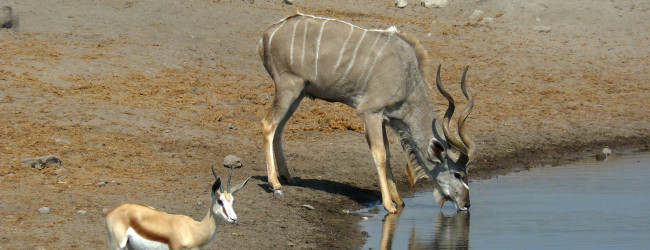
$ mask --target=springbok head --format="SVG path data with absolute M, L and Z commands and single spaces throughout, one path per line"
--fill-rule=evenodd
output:
M 244 187 L 250 179 L 252 177 L 248 177 L 245 181 L 231 188 L 231 181 L 233 169 L 231 166 L 230 170 L 226 190 L 224 191 L 221 181 L 220 177 L 216 175 L 214 168 L 212 165 L 212 172 L 216 180 L 215 181 L 212 186 L 212 197 L 213 201 L 211 206 L 213 215 L 218 216 L 224 220 L 232 224 L 237 221 L 237 216 L 233 208 L 234 199 L 233 195 Z
M 474 157 L 475 153 L 475 144 L 465 132 L 465 123 L 466 119 L 471 112 L 474 104 L 474 98 L 469 92 L 466 86 L 466 74 L 469 66 L 466 67 L 463 73 L 461 81 L 461 88 L 464 95 L 468 101 L 467 106 L 463 113 L 458 117 L 457 124 L 458 135 L 460 139 L 450 132 L 450 121 L 455 109 L 455 102 L 453 98 L 443 87 L 440 78 L 440 71 L 441 65 L 437 69 L 436 84 L 440 93 L 448 100 L 449 104 L 442 121 L 442 129 L 448 145 L 447 146 L 433 137 L 429 143 L 429 158 L 435 166 L 432 174 L 435 180 L 438 185 L 434 191 L 434 196 L 439 206 L 441 206 L 448 200 L 453 201 L 459 210 L 467 210 L 470 206 L 470 202 L 468 182 L 468 165 Z

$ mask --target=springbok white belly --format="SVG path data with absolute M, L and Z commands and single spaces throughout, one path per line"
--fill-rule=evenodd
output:
M 168 245 L 164 243 L 147 239 L 139 235 L 133 228 L 129 227 L 126 233 L 126 236 L 120 246 L 121 249 L 124 249 L 129 245 L 131 249 L 139 250 L 140 249 L 165 250 L 169 249 Z

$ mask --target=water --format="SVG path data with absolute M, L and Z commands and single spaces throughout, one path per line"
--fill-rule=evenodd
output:
M 470 182 L 472 208 L 469 212 L 456 212 L 452 204 L 448 204 L 439 211 L 429 191 L 404 200 L 407 205 L 398 215 L 386 215 L 382 208 L 380 214 L 370 214 L 371 218 L 361 223 L 363 228 L 370 236 L 363 249 L 409 249 L 469 248 L 478 249 L 610 249 L 614 248 L 635 249 L 650 249 L 650 153 L 616 156 L 604 162 L 587 161 L 568 166 L 536 168 L 491 179 Z

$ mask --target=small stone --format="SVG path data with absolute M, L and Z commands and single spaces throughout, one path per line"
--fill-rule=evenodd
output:
M 198 206 L 202 206 L 203 204 L 204 203 L 200 201 L 195 204 Z
M 283 0 L 284 4 L 289 5 L 293 5 L 293 2 L 295 1 L 291 0 L 284 0 L 284 2 Z
M 103 208 L 102 211 L 102 212 L 104 215 L 108 213 L 108 212 L 111 210 L 107 208 Z
M 314 210 L 314 207 L 310 205 L 306 204 L 305 204 L 300 207 L 302 207 L 306 208 L 310 210 Z
M 448 0 L 422 0 L 421 2 L 421 6 L 423 6 L 427 8 L 441 8 L 446 6 L 448 2 Z
M 44 214 L 49 214 L 50 212 L 50 208 L 48 207 L 42 207 L 38 209 L 39 213 Z
M 363 220 L 367 220 L 370 218 L 366 216 L 362 216 L 361 219 Z
M 99 181 L 97 184 L 97 186 L 101 187 L 105 186 L 108 182 L 106 181 Z
M 223 165 L 224 167 L 229 168 L 240 168 L 244 165 L 243 164 L 240 158 L 234 155 L 229 155 L 225 157 L 224 156 Z
M 229 123 L 227 126 L 228 129 L 233 130 L 238 130 L 238 128 L 234 125 Z
M 469 20 L 471 22 L 478 22 L 480 18 L 481 19 L 484 12 L 481 10 L 474 10 L 474 12 L 470 15 Z
M 494 18 L 492 17 L 485 17 L 479 21 L 479 24 L 482 25 L 486 25 L 494 22 Z
M 67 140 L 59 138 L 54 138 L 54 140 L 56 143 L 71 144 L 71 142 Z
M 544 33 L 549 33 L 552 28 L 551 26 L 545 25 L 537 25 L 532 27 L 533 30 L 536 31 Z
M 58 175 L 59 175 L 64 173 L 68 170 L 64 168 L 60 168 L 54 171 L 54 173 Z
M 87 215 L 87 211 L 85 210 L 77 210 L 77 214 L 84 216 Z
M 408 4 L 409 3 L 405 0 L 398 0 L 395 2 L 395 6 L 399 8 L 403 8 L 407 6 Z

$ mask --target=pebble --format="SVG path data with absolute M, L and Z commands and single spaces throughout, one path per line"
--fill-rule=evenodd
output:
M 448 2 L 448 0 L 422 0 L 421 3 L 422 6 L 429 8 L 433 7 L 436 8 L 441 8 L 446 6 Z
M 295 1 L 291 0 L 284 0 L 283 2 L 287 5 L 293 5 L 293 2 Z
M 87 211 L 85 210 L 77 210 L 77 214 L 84 216 L 87 215 Z
M 54 173 L 58 175 L 59 175 L 66 172 L 68 170 L 64 168 L 60 168 L 54 171 Z
M 50 212 L 50 208 L 48 207 L 42 207 L 38 209 L 39 213 L 44 214 L 49 214 Z
M 97 183 L 97 186 L 101 187 L 106 185 L 107 184 L 109 183 L 106 181 L 102 181 L 104 180 L 100 181 Z
M 301 206 L 310 210 L 314 210 L 314 207 L 310 205 L 306 204 L 305 204 Z
M 240 158 L 234 155 L 229 155 L 225 157 L 224 156 L 223 165 L 224 167 L 229 168 L 233 167 L 235 168 L 239 168 L 243 166 L 243 164 Z
M 408 4 L 409 3 L 405 0 L 398 0 L 395 2 L 395 6 L 399 8 L 403 8 L 407 6 Z
M 531 28 L 535 31 L 542 32 L 542 33 L 546 33 L 551 32 L 549 31 L 553 28 L 551 26 L 545 25 L 536 25 L 538 26 L 534 26 Z

